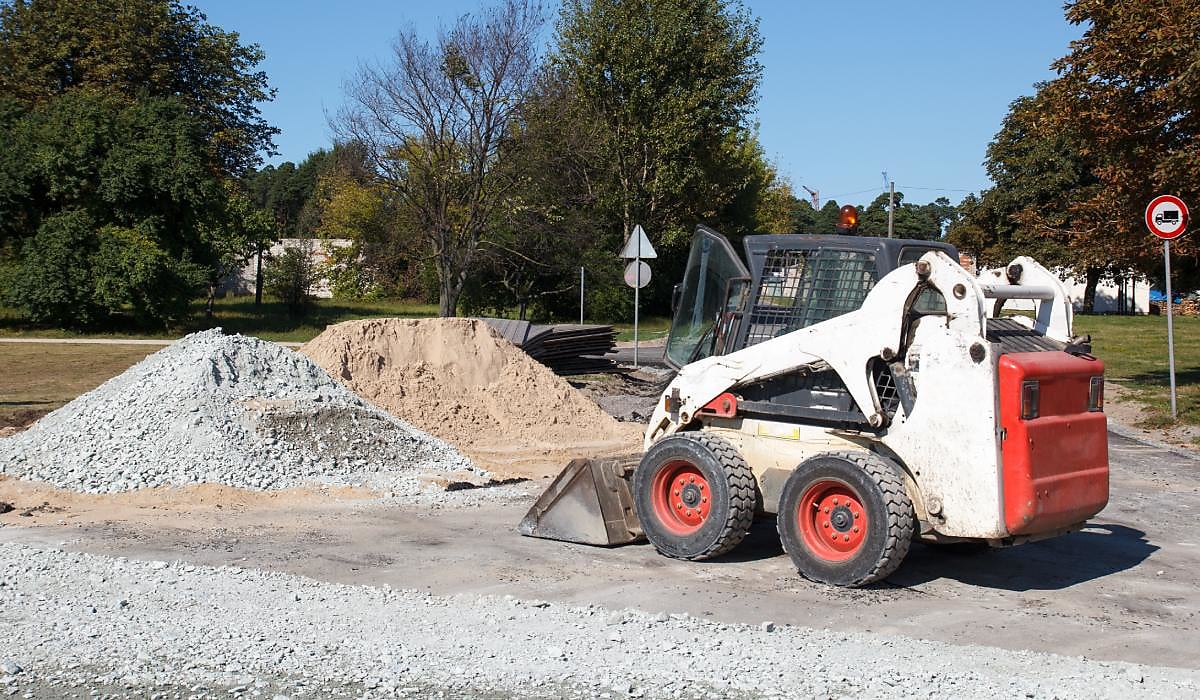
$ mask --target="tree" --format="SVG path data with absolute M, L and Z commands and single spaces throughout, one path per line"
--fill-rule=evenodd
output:
M 721 188 L 722 171 L 729 161 L 729 136 L 742 129 L 755 107 L 762 68 L 757 58 L 762 45 L 757 23 L 741 5 L 727 0 L 566 0 L 557 27 L 557 45 L 552 58 L 583 102 L 603 125 L 602 176 L 597 191 L 606 209 L 614 214 L 621 238 L 627 237 L 637 223 L 658 234 L 668 250 L 683 249 L 696 222 L 719 211 L 735 194 Z
M 499 150 L 535 78 L 537 66 L 536 40 L 543 21 L 539 7 L 526 0 L 504 0 L 501 4 L 463 17 L 431 43 L 417 36 L 414 30 L 401 31 L 393 46 L 392 62 L 388 65 L 362 66 L 347 87 L 348 106 L 339 113 L 337 129 L 346 140 L 363 144 L 383 182 L 393 191 L 428 245 L 439 279 L 439 314 L 454 315 L 480 242 L 513 184 L 497 172 Z
M 943 236 L 946 226 L 955 216 L 955 207 L 944 197 L 923 205 L 906 203 L 903 191 L 896 191 L 892 201 L 893 237 L 898 238 L 924 240 L 940 240 Z M 889 203 L 889 194 L 884 192 L 860 210 L 858 235 L 887 237 L 888 233 Z
M 6 297 L 35 321 L 75 327 L 90 326 L 118 315 L 131 316 L 138 324 L 162 327 L 180 322 L 189 312 L 189 303 L 207 286 L 211 296 L 219 274 L 244 255 L 244 241 L 261 239 L 261 229 L 229 183 L 271 150 L 274 130 L 262 119 L 256 104 L 272 95 L 257 64 L 264 58 L 259 47 L 241 45 L 238 35 L 208 24 L 201 12 L 172 0 L 19 0 L 0 3 L 0 243 Z
M 19 257 L 18 271 L 9 290 L 12 302 L 23 308 L 32 320 L 76 327 L 93 324 L 114 313 L 129 310 L 140 323 L 163 326 L 180 320 L 220 257 L 205 229 L 223 209 L 224 195 L 204 145 L 204 128 L 180 100 L 152 97 L 131 105 L 112 97 L 77 90 L 38 106 L 14 123 L 12 138 L 27 145 L 23 193 L 13 201 L 22 224 L 11 234 L 22 242 L 12 246 Z
M 395 297 L 413 297 L 422 295 L 423 256 L 420 252 L 422 241 L 413 222 L 405 215 L 407 211 L 397 206 L 395 194 L 377 176 L 371 168 L 361 144 L 336 144 L 329 157 L 329 164 L 318 181 L 310 208 L 316 223 L 316 234 L 323 239 L 339 239 L 352 241 L 350 247 L 330 247 L 332 263 L 329 273 L 334 295 L 340 298 L 365 298 L 383 295 Z
M 949 240 L 966 252 L 974 253 L 982 265 L 1003 265 L 1017 255 L 1028 255 L 1047 265 L 1074 271 L 1086 280 L 1084 309 L 1091 310 L 1096 287 L 1103 274 L 1121 272 L 1130 265 L 1122 251 L 1092 244 L 1102 235 L 1103 222 L 1090 218 L 1096 211 L 1078 208 L 1078 203 L 1093 197 L 1102 185 L 1095 173 L 1095 160 L 1084 155 L 1082 145 L 1076 133 L 1050 127 L 1045 115 L 1048 108 L 1041 85 L 1035 97 L 1022 97 L 1013 102 L 999 132 L 987 149 L 985 167 L 995 185 L 977 198 L 971 195 L 960 204 L 961 217 L 950 227 Z
M 173 98 L 185 102 L 188 113 L 199 121 L 214 165 L 225 175 L 239 175 L 259 162 L 262 153 L 273 153 L 272 137 L 279 132 L 263 119 L 257 104 L 275 96 L 264 73 L 256 68 L 265 57 L 258 45 L 242 45 L 238 35 L 207 23 L 204 13 L 173 0 L 18 0 L 0 4 L 0 96 L 10 97 L 27 106 L 43 105 L 61 95 L 78 90 L 99 92 L 131 102 L 148 98 Z
M 1087 164 L 1095 185 L 1072 191 L 1066 220 L 1044 227 L 1066 242 L 1073 254 L 1085 257 L 1089 286 L 1105 271 L 1135 268 L 1152 276 L 1161 263 L 1161 244 L 1146 232 L 1142 219 L 1144 208 L 1154 194 L 1171 193 L 1196 202 L 1200 189 L 1195 174 L 1200 166 L 1200 77 L 1196 67 L 1200 61 L 1200 6 L 1190 0 L 1160 0 L 1149 3 L 1126 0 L 1073 0 L 1065 6 L 1067 21 L 1086 27 L 1082 37 L 1071 44 L 1069 53 L 1052 65 L 1060 75 L 1040 88 L 1031 106 L 1037 131 L 1045 135 L 1065 134 L 1073 140 L 1079 158 Z M 1180 267 L 1195 269 L 1200 253 L 1192 238 L 1184 238 L 1171 250 L 1182 258 Z
M 270 246 L 273 241 L 279 238 L 275 223 L 268 212 L 260 208 L 232 182 L 226 181 L 225 186 L 226 196 L 219 209 L 214 212 L 212 220 L 202 225 L 202 236 L 213 250 L 215 263 L 207 268 L 207 284 L 208 292 L 205 310 L 207 316 L 211 318 L 220 281 L 228 275 L 238 273 Z M 261 303 L 261 266 L 256 277 L 256 304 Z
M 313 236 L 316 223 L 311 205 L 318 181 L 322 174 L 331 167 L 332 153 L 323 148 L 309 154 L 298 166 L 288 161 L 277 166 L 269 165 L 253 172 L 243 179 L 244 188 L 256 206 L 270 214 L 279 230 L 276 238 L 304 238 Z
M 319 271 L 313 257 L 314 246 L 312 240 L 305 240 L 299 245 L 287 245 L 281 254 L 268 262 L 264 270 L 264 285 L 268 291 L 284 303 L 289 315 L 297 316 L 302 315 L 308 310 L 313 300 L 312 289 L 319 278 Z
M 541 71 L 530 94 L 515 114 L 509 137 L 502 146 L 499 167 L 512 186 L 487 238 L 482 241 L 479 251 L 479 268 L 463 294 L 467 309 L 490 313 L 516 306 L 522 319 L 530 312 L 544 316 L 565 315 L 574 317 L 578 309 L 579 267 L 588 263 L 590 272 L 589 291 L 605 286 L 599 280 L 606 258 L 618 263 L 609 250 L 597 256 L 592 249 L 597 218 L 595 185 L 602 127 L 559 72 L 549 66 Z M 619 267 L 611 271 L 614 279 L 619 280 Z

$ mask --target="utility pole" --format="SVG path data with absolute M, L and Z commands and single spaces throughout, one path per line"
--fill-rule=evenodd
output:
M 814 190 L 806 186 L 802 185 L 802 188 L 808 192 L 811 196 L 812 200 L 812 205 L 814 210 L 819 210 L 820 208 L 819 191 Z
M 894 238 L 894 206 L 895 190 L 894 181 L 889 181 L 889 196 L 888 219 L 888 238 Z

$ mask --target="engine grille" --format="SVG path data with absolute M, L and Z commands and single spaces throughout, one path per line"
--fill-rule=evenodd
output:
M 876 395 L 883 413 L 890 419 L 894 417 L 896 411 L 900 404 L 900 398 L 895 379 L 891 370 L 884 362 L 876 361 L 872 370 Z

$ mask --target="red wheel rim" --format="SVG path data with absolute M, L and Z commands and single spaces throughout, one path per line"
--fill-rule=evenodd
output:
M 829 561 L 839 562 L 851 559 L 864 545 L 868 530 L 868 517 L 861 498 L 855 490 L 844 482 L 829 479 L 815 482 L 805 491 L 798 506 L 797 519 L 801 536 L 808 549 L 816 556 Z
M 656 472 L 651 488 L 653 509 L 660 523 L 670 532 L 677 535 L 689 535 L 700 529 L 711 511 L 711 485 L 698 467 L 688 462 L 680 460 L 667 463 Z

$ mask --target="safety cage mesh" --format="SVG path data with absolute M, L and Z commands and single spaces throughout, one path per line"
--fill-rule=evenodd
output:
M 750 307 L 746 342 L 747 346 L 857 310 L 876 281 L 875 255 L 871 252 L 828 249 L 807 249 L 803 250 L 771 250 L 766 255 L 759 283 Z

